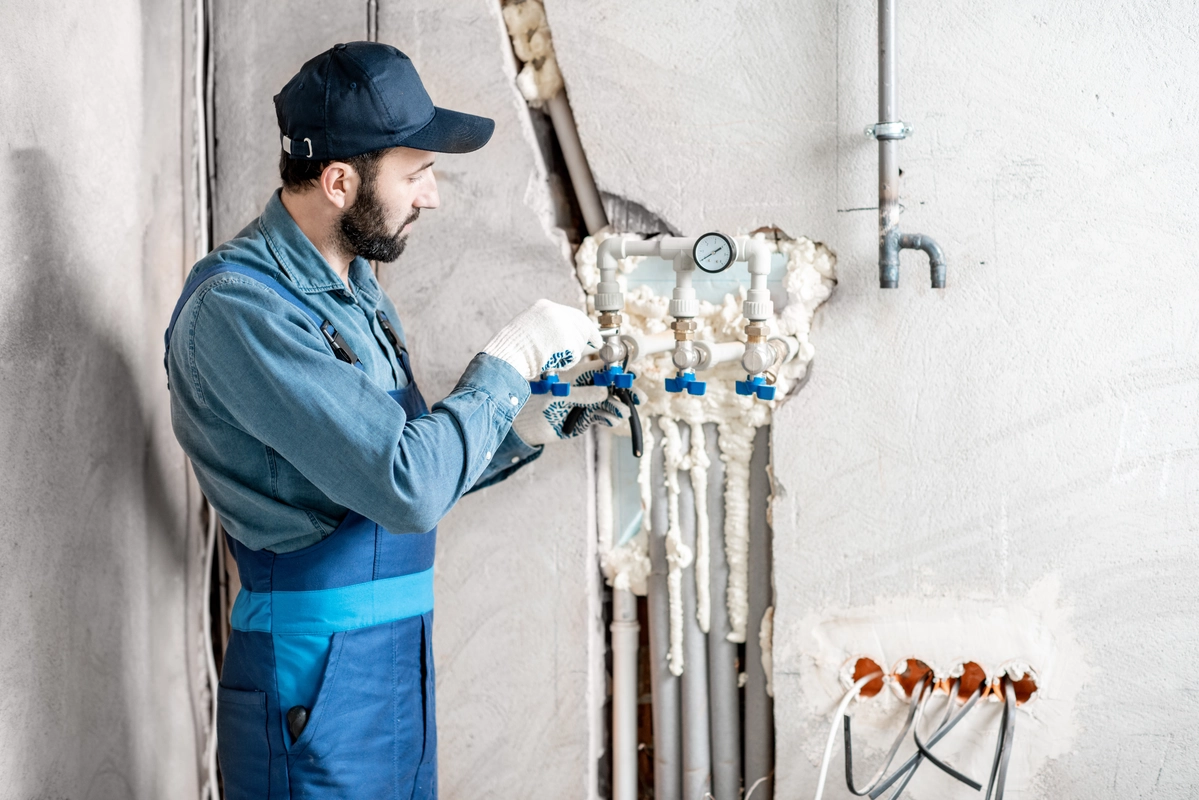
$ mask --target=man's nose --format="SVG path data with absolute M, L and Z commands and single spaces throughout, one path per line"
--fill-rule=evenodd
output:
M 424 208 L 435 209 L 439 207 L 440 201 L 435 175 L 430 171 L 425 189 L 421 193 L 414 203 L 414 207 L 419 208 Z

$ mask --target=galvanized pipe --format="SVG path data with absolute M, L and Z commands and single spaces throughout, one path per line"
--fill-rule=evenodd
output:
M 757 429 L 750 465 L 748 584 L 748 621 L 745 648 L 746 660 L 743 668 L 746 674 L 745 701 L 744 784 L 747 791 L 760 780 L 765 779 L 755 791 L 754 798 L 772 798 L 773 791 L 774 747 L 773 700 L 768 694 L 759 636 L 763 615 L 773 602 L 770 530 L 767 521 L 768 504 L 771 492 L 768 473 L 770 430 L 765 426 Z
M 907 136 L 909 130 L 900 119 L 898 109 L 896 31 L 896 0 L 879 0 L 878 13 L 878 122 L 871 130 L 879 145 L 879 267 L 881 288 L 897 288 L 899 279 L 899 254 L 902 249 L 922 249 L 929 255 L 932 288 L 944 288 L 946 267 L 941 249 L 931 238 L 920 234 L 901 236 L 899 228 L 899 179 L 898 142 Z
M 683 792 L 683 800 L 702 800 L 711 792 L 709 693 L 706 636 L 699 626 L 697 614 L 697 592 L 694 558 L 682 573 L 683 639 L 684 671 L 681 677 Z M 696 514 L 694 490 L 689 473 L 681 470 L 679 476 L 678 514 L 682 544 L 696 553 Z M 690 449 L 690 427 L 682 423 L 679 427 L 682 453 Z
M 655 441 L 651 456 L 651 530 L 648 543 L 651 569 L 647 582 L 647 596 L 649 635 L 649 657 L 654 747 L 654 795 L 657 800 L 681 800 L 682 779 L 680 693 L 679 679 L 671 673 L 669 666 L 670 634 L 670 617 L 666 539 L 668 524 L 664 453 L 665 436 L 658 436 Z
M 729 573 L 724 541 L 724 465 L 720 457 L 717 424 L 709 423 L 704 426 L 706 447 L 710 464 L 708 474 L 708 506 L 710 545 L 711 612 L 708 639 L 709 705 L 711 738 L 712 792 L 716 800 L 738 800 L 741 795 L 741 761 L 740 708 L 737 664 L 737 645 L 727 639 L 731 631 L 726 598 Z

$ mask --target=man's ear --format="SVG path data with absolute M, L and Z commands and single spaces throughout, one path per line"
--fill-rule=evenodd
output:
M 328 200 L 338 208 L 343 210 L 353 205 L 356 196 L 359 180 L 359 176 L 352 166 L 346 162 L 334 161 L 324 168 L 320 177 L 320 188 Z

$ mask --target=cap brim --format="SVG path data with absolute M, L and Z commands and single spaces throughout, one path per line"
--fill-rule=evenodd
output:
M 495 125 L 492 119 L 450 110 L 436 106 L 433 119 L 421 129 L 401 142 L 401 146 L 441 153 L 464 153 L 474 151 L 484 146 L 491 138 Z

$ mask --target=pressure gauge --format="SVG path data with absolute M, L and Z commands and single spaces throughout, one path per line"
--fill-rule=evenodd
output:
M 693 257 L 696 264 L 701 270 L 710 273 L 719 273 L 731 266 L 736 257 L 736 247 L 730 238 L 719 232 L 711 232 L 703 235 L 698 238 L 693 249 Z

